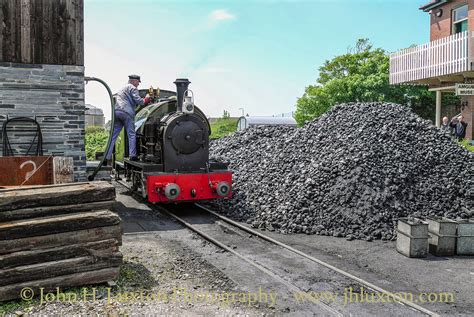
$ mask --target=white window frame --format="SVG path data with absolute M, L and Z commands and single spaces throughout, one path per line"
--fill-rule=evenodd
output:
M 452 34 L 455 34 L 456 26 L 456 25 L 468 20 L 469 16 L 469 8 L 467 3 L 460 5 L 452 10 L 451 16 Z M 467 7 L 467 17 L 457 21 L 454 21 L 455 16 L 455 12 L 462 7 Z

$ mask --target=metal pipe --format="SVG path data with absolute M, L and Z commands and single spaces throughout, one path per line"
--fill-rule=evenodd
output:
M 106 153 L 108 153 L 110 147 L 113 134 L 114 126 L 115 110 L 113 96 L 112 92 L 110 88 L 106 83 L 106 82 L 98 78 L 85 76 L 83 80 L 87 83 L 86 84 L 90 81 L 96 81 L 100 83 L 106 88 L 109 95 L 111 107 L 111 123 L 110 127 L 109 136 L 106 149 L 103 157 L 99 164 L 94 171 L 88 178 L 89 181 L 93 181 L 95 177 L 104 163 L 106 159 Z

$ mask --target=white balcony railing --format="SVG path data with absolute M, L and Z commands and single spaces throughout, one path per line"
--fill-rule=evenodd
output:
M 429 43 L 410 48 L 400 50 L 390 56 L 390 83 L 394 84 L 415 82 L 425 79 L 465 72 L 470 70 L 469 45 L 471 40 L 468 36 L 468 32 L 463 32 L 433 41 Z

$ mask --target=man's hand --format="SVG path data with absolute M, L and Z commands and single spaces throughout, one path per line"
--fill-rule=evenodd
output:
M 144 99 L 144 104 L 146 105 L 150 103 L 151 101 L 151 96 L 150 98 L 149 94 L 147 94 Z

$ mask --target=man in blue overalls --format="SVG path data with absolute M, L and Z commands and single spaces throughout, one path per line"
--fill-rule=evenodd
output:
M 110 160 L 112 156 L 112 151 L 118 136 L 123 127 L 125 127 L 129 142 L 129 156 L 131 160 L 137 160 L 136 153 L 136 135 L 134 122 L 135 114 L 135 108 L 140 105 L 146 105 L 151 101 L 148 95 L 144 98 L 139 97 L 139 92 L 137 88 L 141 81 L 139 75 L 128 75 L 129 79 L 128 84 L 119 91 L 116 95 L 114 128 L 113 135 L 109 150 L 106 154 L 106 159 Z

